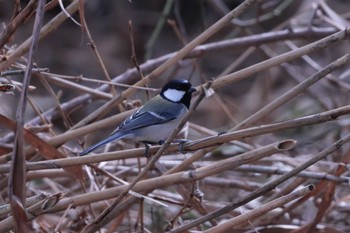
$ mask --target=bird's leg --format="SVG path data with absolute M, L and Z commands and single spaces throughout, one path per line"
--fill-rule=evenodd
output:
M 185 143 L 190 141 L 191 140 L 183 139 L 176 139 L 172 141 L 175 143 L 179 143 L 179 151 L 183 154 L 187 153 L 186 152 L 184 148 L 184 145 Z M 157 143 L 159 143 L 159 145 L 163 145 L 165 142 L 165 140 L 161 140 Z
M 144 151 L 144 155 L 147 159 L 148 158 L 150 157 L 149 152 L 150 144 L 146 142 L 144 142 L 145 149 Z
M 194 180 L 193 195 L 194 197 L 198 198 L 201 203 L 203 200 L 204 194 L 200 189 L 198 180 L 196 180 L 195 182 Z
M 186 152 L 184 147 L 185 143 L 189 142 L 192 140 L 182 139 L 175 139 L 174 141 L 175 143 L 179 143 L 179 151 L 183 154 L 187 153 Z

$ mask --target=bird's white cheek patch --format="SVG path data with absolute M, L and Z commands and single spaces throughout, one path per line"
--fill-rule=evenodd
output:
M 183 97 L 185 93 L 183 92 L 185 91 L 181 91 L 173 89 L 169 89 L 164 92 L 164 96 L 169 100 L 175 102 L 176 102 L 180 101 Z

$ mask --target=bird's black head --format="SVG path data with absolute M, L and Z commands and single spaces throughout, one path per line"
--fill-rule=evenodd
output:
M 197 90 L 196 89 L 192 87 L 191 83 L 190 83 L 186 80 L 172 80 L 165 85 L 162 89 L 160 95 L 164 98 L 171 102 L 180 103 L 184 104 L 188 109 L 191 101 L 192 93 Z

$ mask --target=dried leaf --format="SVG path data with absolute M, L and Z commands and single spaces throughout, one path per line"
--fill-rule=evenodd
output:
M 42 156 L 46 158 L 47 159 L 52 159 L 67 158 L 63 154 L 59 152 L 56 148 L 42 140 L 36 135 L 30 131 L 26 129 L 24 129 L 24 135 L 25 141 L 32 145 L 34 148 L 38 149 Z M 68 173 L 74 177 L 83 181 L 84 173 L 81 166 L 71 166 L 73 167 L 68 167 L 64 168 Z M 15 129 L 15 122 L 12 120 L 0 114 L 0 122 L 4 124 L 4 125 L 8 127 L 8 129 L 13 130 Z

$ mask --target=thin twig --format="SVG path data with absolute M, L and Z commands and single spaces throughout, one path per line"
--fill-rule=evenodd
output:
M 14 63 L 14 62 L 22 56 L 29 51 L 30 46 L 32 42 L 33 37 L 31 36 L 19 46 L 8 56 L 6 61 L 0 63 L 0 70 L 4 70 Z M 61 12 L 44 26 L 41 29 L 39 39 L 41 39 L 46 36 L 54 30 L 68 18 L 66 17 L 65 13 Z M 71 14 L 78 10 L 80 0 L 74 0 L 66 9 L 66 11 Z M 86 3 L 89 0 L 85 0 Z
M 231 40 L 216 42 L 198 46 L 188 55 L 183 59 L 202 56 L 214 52 L 218 53 L 219 51 L 225 52 L 235 48 L 239 48 L 246 45 L 247 46 L 257 45 L 269 42 L 281 40 L 288 38 L 300 38 L 314 36 L 319 37 L 328 35 L 335 32 L 333 28 L 323 29 L 314 29 L 306 28 L 304 29 L 286 30 L 275 32 L 264 33 L 257 35 L 239 38 Z M 67 102 L 62 104 L 62 109 L 66 111 L 70 111 L 80 105 L 87 104 L 92 97 L 89 95 L 84 95 L 75 98 Z M 139 66 L 146 73 L 150 72 L 166 60 L 173 56 L 174 52 L 149 61 Z M 112 82 L 118 82 L 121 80 L 136 80 L 138 73 L 136 68 L 133 68 L 114 78 Z M 49 119 L 55 119 L 58 113 L 56 108 L 51 108 L 42 114 L 42 117 Z M 36 117 L 26 123 L 34 125 L 40 124 L 41 120 L 41 117 Z M 104 85 L 96 89 L 102 91 L 107 89 L 108 85 Z M 10 135 L 4 136 L 5 141 L 9 140 Z M 141 87 L 133 87 L 134 88 L 143 88 Z
M 184 150 L 187 151 L 197 151 L 196 150 L 222 144 L 233 140 L 237 140 L 245 138 L 294 128 L 336 120 L 339 117 L 345 115 L 350 114 L 350 105 L 324 112 L 303 117 L 281 122 L 249 128 L 216 136 L 212 136 L 190 142 L 184 144 Z M 76 157 L 27 163 L 27 170 L 33 170 L 51 168 L 55 168 L 78 165 L 128 158 L 141 156 L 145 153 L 143 148 L 121 151 L 117 151 L 103 154 L 91 155 L 83 157 Z M 73 131 L 69 131 L 63 134 L 54 137 L 48 141 L 49 145 L 58 146 L 83 134 L 88 130 L 98 127 L 112 125 L 122 121 L 127 115 L 128 115 L 127 113 L 122 116 L 115 116 Z M 188 167 L 193 162 L 198 160 L 192 156 L 179 165 L 168 171 L 170 173 L 180 171 Z M 9 164 L 5 164 L 0 166 L 0 173 L 5 173 L 9 171 Z M 160 146 L 152 146 L 149 150 L 149 154 L 152 155 L 159 150 Z M 173 144 L 168 147 L 168 152 L 173 152 L 177 150 L 179 145 Z M 26 151 L 27 154 L 35 153 L 35 149 L 29 148 Z M 6 156 L 4 159 L 8 159 Z
M 348 54 L 336 60 L 325 67 L 321 70 L 305 80 L 276 99 L 271 102 L 267 105 L 238 124 L 229 131 L 233 131 L 250 126 L 259 120 L 272 112 L 282 105 L 290 101 L 296 96 L 301 93 L 314 84 L 336 69 L 345 64 L 348 60 L 349 54 Z
M 293 192 L 263 205 L 239 216 L 231 219 L 217 226 L 211 228 L 203 232 L 208 233 L 218 233 L 225 232 L 228 230 L 236 228 L 242 224 L 246 222 L 251 221 L 265 214 L 270 211 L 279 207 L 284 207 L 282 206 L 301 197 L 314 190 L 314 186 L 313 185 L 309 185 L 309 186 Z
M 162 64 L 155 69 L 143 79 L 142 79 L 133 85 L 138 86 L 143 86 L 148 83 L 148 81 L 158 77 L 170 67 L 176 64 L 180 60 L 190 53 L 195 47 L 201 44 L 212 36 L 216 33 L 226 25 L 231 23 L 231 20 L 241 14 L 253 4 L 256 0 L 245 0 L 243 3 L 234 9 L 211 26 L 184 47 L 178 51 L 172 56 Z M 135 89 L 128 89 L 122 92 L 122 93 L 106 103 L 92 114 L 91 114 L 75 125 L 74 128 L 77 128 L 89 123 L 95 119 L 102 116 L 107 113 L 112 106 L 131 95 L 135 92 Z
M 100 66 L 103 72 L 104 76 L 106 80 L 111 81 L 111 78 L 103 61 L 101 56 L 93 39 L 88 26 L 85 19 L 84 15 L 81 15 L 80 19 L 82 20 L 82 28 L 86 33 L 89 41 L 88 45 L 90 46 L 93 51 L 95 56 L 96 56 L 98 63 Z M 111 91 L 113 95 L 116 95 L 116 90 L 115 92 L 114 86 L 111 86 Z
M 297 49 L 274 57 L 264 61 L 256 64 L 219 78 L 214 81 L 213 86 L 214 89 L 222 87 L 230 83 L 236 82 L 244 79 L 258 72 L 260 72 L 266 69 L 291 60 L 304 55 L 318 50 L 327 47 L 332 44 L 338 41 L 343 40 L 349 37 L 349 31 L 346 29 L 336 33 L 332 35 L 315 42 L 306 45 Z
M 26 168 L 25 164 L 26 162 L 24 150 L 24 116 L 26 107 L 28 90 L 32 73 L 33 61 L 38 47 L 40 30 L 43 22 L 45 0 L 39 0 L 33 30 L 33 40 L 31 44 L 29 53 L 28 64 L 24 77 L 23 84 L 23 89 L 20 96 L 16 117 L 16 134 L 12 156 L 11 167 L 8 186 L 9 194 L 9 200 L 12 210 L 12 214 L 14 218 L 15 232 L 29 232 L 26 216 L 22 214 L 26 204 Z
M 169 175 L 160 176 L 140 181 L 134 186 L 133 191 L 142 193 L 145 192 L 147 193 L 159 188 L 187 182 L 191 182 L 195 180 L 199 180 L 212 175 L 224 172 L 225 170 L 229 170 L 248 162 L 252 162 L 275 153 L 279 153 L 290 150 L 295 146 L 295 141 L 291 140 L 283 140 L 285 141 L 276 142 L 239 155 L 238 156 L 215 162 L 208 165 L 191 171 L 181 172 Z M 49 209 L 43 210 L 42 214 L 46 212 L 55 212 L 64 210 L 73 202 L 75 207 L 77 206 L 84 205 L 93 202 L 114 198 L 116 194 L 125 192 L 128 188 L 128 184 L 97 191 L 78 195 L 71 197 L 64 198 L 54 206 Z M 117 211 L 121 211 L 120 207 Z
M 205 216 L 199 218 L 189 223 L 183 225 L 175 229 L 170 231 L 170 232 L 174 233 L 178 233 L 196 226 L 205 222 L 212 218 L 215 218 L 234 209 L 251 201 L 265 193 L 271 190 L 283 182 L 299 173 L 320 160 L 323 159 L 333 152 L 338 150 L 346 143 L 350 140 L 350 133 L 344 137 L 333 144 L 327 147 L 320 152 L 312 156 L 312 158 L 301 165 L 297 167 L 291 171 L 275 179 L 270 181 L 260 188 L 242 198 L 239 198 L 233 202 L 228 205 L 213 212 Z
M 204 88 L 209 89 L 212 83 L 213 82 L 208 82 L 202 86 L 202 89 L 196 101 L 190 108 L 186 115 L 182 118 L 178 125 L 173 131 L 169 137 L 164 143 L 142 171 L 140 173 L 128 186 L 127 190 L 123 191 L 116 199 L 111 206 L 101 213 L 94 221 L 91 225 L 87 226 L 86 231 L 89 232 L 94 232 L 102 226 L 109 222 L 112 218 L 117 217 L 113 213 L 113 209 L 118 209 L 118 206 L 122 200 L 126 195 L 147 173 L 153 167 L 156 162 L 169 146 L 170 144 L 180 131 L 186 123 L 193 112 L 197 107 L 201 101 L 205 96 L 205 92 Z
M 18 26 L 27 19 L 27 18 L 31 13 L 31 12 L 35 10 L 36 3 L 37 1 L 36 0 L 32 0 L 28 2 L 28 3 L 23 10 L 19 11 L 18 12 L 20 5 L 20 1 L 16 0 L 16 4 L 14 13 L 13 17 L 11 21 L 0 34 L 0 48 L 3 48 L 15 31 L 16 31 Z M 0 70 L 4 70 L 2 69 L 0 68 Z

